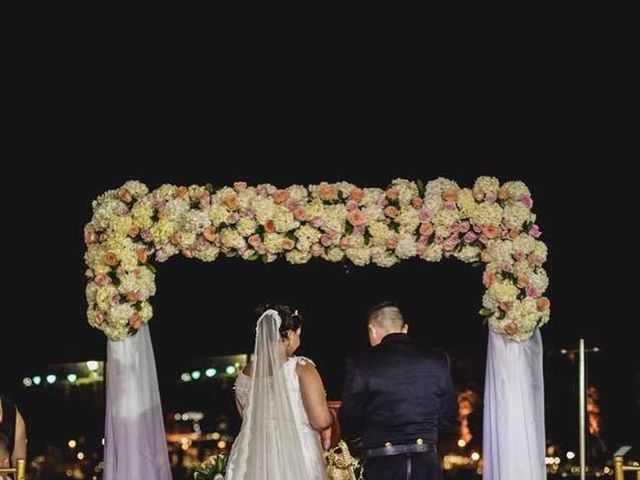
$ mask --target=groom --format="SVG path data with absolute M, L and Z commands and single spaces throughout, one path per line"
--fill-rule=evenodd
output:
M 399 308 L 393 302 L 385 302 L 376 306 L 370 311 L 368 319 L 368 334 L 372 348 L 363 355 L 347 360 L 346 377 L 339 417 L 345 437 L 350 438 L 362 436 L 365 480 L 389 480 L 393 479 L 414 480 L 438 480 L 443 479 L 437 447 L 439 431 L 449 430 L 456 424 L 458 411 L 457 397 L 452 385 L 448 356 L 441 353 L 422 353 L 407 335 L 408 327 Z

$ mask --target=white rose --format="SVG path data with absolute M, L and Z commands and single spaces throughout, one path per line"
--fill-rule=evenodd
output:
M 503 186 L 509 193 L 510 198 L 514 199 L 519 200 L 525 195 L 530 195 L 530 191 L 524 183 L 520 181 L 512 181 L 504 184 Z
M 412 257 L 417 254 L 417 244 L 413 238 L 409 236 L 403 236 L 399 241 L 396 247 L 395 252 L 398 257 L 402 259 L 407 259 Z
M 480 226 L 491 225 L 498 225 L 502 222 L 503 211 L 499 204 L 495 203 L 492 204 L 484 202 L 477 205 L 477 207 L 472 214 L 471 217 L 473 223 Z
M 475 199 L 471 190 L 466 188 L 458 191 L 457 201 L 457 205 L 460 211 L 461 215 L 465 218 L 472 216 L 476 209 L 478 204 Z
M 326 255 L 326 259 L 332 262 L 340 262 L 344 257 L 344 252 L 338 247 L 332 247 L 330 248 L 329 248 Z
M 357 266 L 363 266 L 367 265 L 370 261 L 370 250 L 367 248 L 347 248 L 345 252 L 346 256 Z
M 286 258 L 289 263 L 296 264 L 303 264 L 308 262 L 311 257 L 311 253 L 308 251 L 304 252 L 297 249 L 287 252 Z

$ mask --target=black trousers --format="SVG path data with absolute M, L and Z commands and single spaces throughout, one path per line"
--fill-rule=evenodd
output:
M 377 457 L 371 458 L 365 461 L 364 466 L 364 480 L 408 480 L 442 480 L 441 462 L 438 453 L 432 452 L 423 452 L 406 455 L 402 454 L 398 455 Z M 408 463 L 407 458 L 411 460 L 411 477 L 407 476 Z

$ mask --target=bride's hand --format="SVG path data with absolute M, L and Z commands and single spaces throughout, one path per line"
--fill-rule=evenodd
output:
M 331 445 L 331 435 L 332 427 L 327 429 L 320 432 L 322 448 L 326 451 L 330 449 Z

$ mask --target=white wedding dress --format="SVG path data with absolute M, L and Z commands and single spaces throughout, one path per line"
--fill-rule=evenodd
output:
M 275 349 L 265 352 L 270 346 L 265 342 L 260 342 L 261 333 L 258 331 L 256 343 L 264 343 L 263 353 L 256 354 L 251 377 L 241 373 L 237 379 L 235 387 L 236 397 L 243 409 L 243 425 L 232 447 L 225 480 L 326 480 L 328 475 L 318 432 L 311 426 L 303 404 L 296 366 L 311 361 L 303 357 L 280 358 Z M 274 338 L 278 331 L 263 336 Z M 262 328 L 258 322 L 258 329 Z

